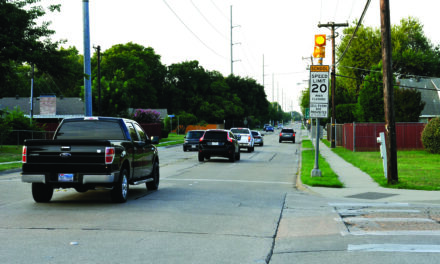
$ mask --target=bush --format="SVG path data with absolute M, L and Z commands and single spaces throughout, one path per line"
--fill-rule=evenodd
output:
M 440 152 L 440 118 L 438 117 L 433 119 L 425 126 L 425 127 L 422 133 L 422 142 L 425 149 L 427 151 L 431 153 L 435 153 L 439 154 Z
M 134 114 L 133 117 L 133 119 L 139 123 L 160 123 L 160 113 L 157 111 L 149 109 L 146 110 L 142 109 L 137 109 Z

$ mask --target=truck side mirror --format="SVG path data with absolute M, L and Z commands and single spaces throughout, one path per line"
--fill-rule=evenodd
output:
M 151 139 L 151 143 L 154 144 L 159 144 L 159 136 L 152 136 Z

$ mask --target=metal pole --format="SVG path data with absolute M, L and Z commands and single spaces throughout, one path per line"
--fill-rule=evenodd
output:
M 232 15 L 232 4 L 230 7 L 230 49 L 231 65 L 231 75 L 233 75 L 233 32 Z
M 83 27 L 84 33 L 83 31 L 84 39 L 84 75 L 85 73 L 84 83 L 85 116 L 92 116 L 92 107 L 91 84 L 91 69 L 90 46 L 90 40 L 89 17 L 89 0 L 83 0 Z
M 101 49 L 99 45 L 97 47 L 98 66 L 98 115 L 101 116 L 101 80 L 100 66 L 101 58 Z
M 34 64 L 32 64 L 32 70 L 31 85 L 31 89 L 30 106 L 30 123 L 32 126 L 33 112 L 33 96 L 34 80 Z

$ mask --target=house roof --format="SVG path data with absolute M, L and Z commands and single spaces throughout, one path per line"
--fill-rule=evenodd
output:
M 52 117 L 61 118 L 73 116 L 84 116 L 85 110 L 84 103 L 82 99 L 78 97 L 60 98 L 56 98 L 56 111 L 55 115 L 48 115 L 40 116 L 40 101 L 38 97 L 33 97 L 33 118 L 50 118 Z M 3 98 L 0 98 L 0 109 L 3 110 L 7 108 L 12 111 L 16 107 L 18 108 L 27 115 L 30 116 L 31 106 L 30 101 L 30 97 L 7 97 Z
M 421 114 L 422 117 L 431 117 L 440 116 L 440 78 L 430 79 L 426 79 L 420 78 L 422 79 L 400 79 L 400 87 L 407 89 L 412 89 L 416 88 L 417 90 L 421 92 L 421 99 L 425 102 L 425 106 Z

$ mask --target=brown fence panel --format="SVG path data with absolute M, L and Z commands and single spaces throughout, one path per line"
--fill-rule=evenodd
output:
M 159 137 L 160 140 L 162 136 L 162 134 L 161 123 L 140 123 L 139 125 L 141 126 L 146 133 L 149 138 L 153 137 Z
M 354 123 L 352 124 L 344 124 L 343 129 L 343 147 L 352 151 L 378 151 L 380 146 L 377 142 L 377 138 L 381 132 L 385 132 L 385 123 Z M 396 123 L 396 139 L 397 149 L 400 150 L 423 149 L 423 145 L 421 141 L 421 135 L 425 126 L 425 123 Z

